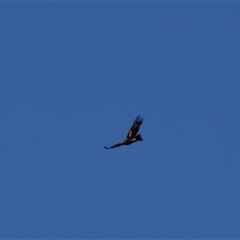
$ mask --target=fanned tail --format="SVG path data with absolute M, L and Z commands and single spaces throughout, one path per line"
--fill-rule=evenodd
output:
M 136 137 L 137 140 L 139 141 L 143 141 L 142 136 L 141 138 L 141 134 L 138 134 Z

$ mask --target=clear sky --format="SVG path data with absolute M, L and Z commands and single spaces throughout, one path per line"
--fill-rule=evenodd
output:
M 1 134 L 0 171 L 1 175 L 0 226 L 1 238 L 196 238 L 240 238 L 240 71 L 240 3 L 143 2 L 61 3 L 2 3 L 0 4 L 1 56 L 1 83 L 0 87 L 1 101 Z M 109 146 L 123 140 L 137 115 L 145 118 L 140 130 L 144 141 L 110 150 L 104 150 L 103 145 Z

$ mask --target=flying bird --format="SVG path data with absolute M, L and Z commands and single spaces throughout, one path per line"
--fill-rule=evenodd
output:
M 134 121 L 132 126 L 128 132 L 127 136 L 125 140 L 110 147 L 108 147 L 104 146 L 105 149 L 110 149 L 118 147 L 124 145 L 129 145 L 135 142 L 139 141 L 143 141 L 143 140 L 140 134 L 137 134 L 141 125 L 143 122 L 143 118 L 139 116 L 138 115 Z

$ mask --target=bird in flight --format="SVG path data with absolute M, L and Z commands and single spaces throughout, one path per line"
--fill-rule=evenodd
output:
M 108 147 L 104 146 L 105 149 L 110 149 L 118 147 L 124 145 L 129 145 L 135 142 L 139 141 L 143 141 L 143 140 L 140 134 L 137 134 L 141 125 L 143 122 L 143 118 L 139 116 L 138 115 L 134 121 L 132 126 L 128 132 L 127 136 L 125 140 L 110 147 Z

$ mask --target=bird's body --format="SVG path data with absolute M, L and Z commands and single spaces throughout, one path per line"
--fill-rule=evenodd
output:
M 143 141 L 143 140 L 140 134 L 137 134 L 141 125 L 143 122 L 143 118 L 142 118 L 139 116 L 137 116 L 133 123 L 133 124 L 128 133 L 126 139 L 122 142 L 116 144 L 110 147 L 108 147 L 104 146 L 105 149 L 110 149 L 118 147 L 124 145 L 129 145 L 135 142 L 139 141 Z

